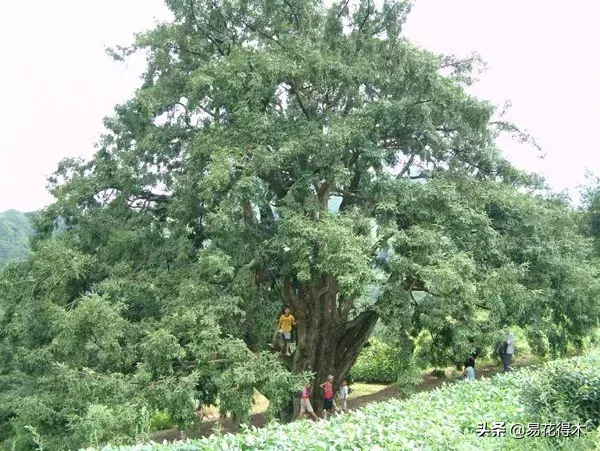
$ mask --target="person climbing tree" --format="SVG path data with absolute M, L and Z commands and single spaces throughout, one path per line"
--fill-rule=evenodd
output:
M 292 326 L 296 325 L 296 321 L 289 307 L 285 307 L 284 312 L 279 318 L 278 327 L 279 334 L 283 335 L 284 343 L 284 351 L 287 356 L 291 356 L 291 348 L 290 344 L 291 340 L 291 336 Z
M 285 342 L 284 337 L 282 331 L 280 327 L 280 320 L 281 316 L 285 314 L 285 307 L 283 307 L 278 317 L 277 318 L 276 323 L 274 327 L 274 332 L 271 341 L 268 345 L 271 349 L 279 349 L 279 351 L 285 351 Z

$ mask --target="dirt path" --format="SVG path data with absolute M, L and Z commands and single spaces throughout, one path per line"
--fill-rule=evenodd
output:
M 203 421 L 200 423 L 191 427 L 187 432 L 176 429 L 171 429 L 155 433 L 151 439 L 156 442 L 180 440 L 180 439 L 206 437 L 218 431 L 225 433 L 234 433 L 239 429 L 231 419 L 227 418 L 220 421 L 216 420 Z M 390 385 L 380 390 L 370 394 L 348 399 L 348 409 L 352 410 L 363 407 L 369 403 L 376 402 L 386 401 L 393 398 L 400 398 L 401 396 L 395 385 Z M 453 378 L 443 379 L 425 372 L 421 384 L 417 388 L 416 392 L 428 391 L 442 386 L 444 382 L 448 383 L 455 382 Z M 476 365 L 477 380 L 483 377 L 488 378 L 497 373 L 502 371 L 501 365 L 488 365 Z M 263 412 L 250 416 L 250 424 L 258 428 L 263 427 L 267 421 L 267 417 Z M 520 357 L 514 363 L 514 367 L 522 367 L 529 363 L 527 357 Z

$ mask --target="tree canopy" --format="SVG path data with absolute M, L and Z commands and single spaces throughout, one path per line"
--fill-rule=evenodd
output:
M 256 388 L 270 400 L 272 414 L 288 404 L 293 390 L 312 372 L 316 384 L 332 373 L 338 384 L 347 374 L 380 318 L 408 348 L 415 339 L 428 335 L 432 362 L 452 362 L 472 337 L 487 344 L 501 327 L 518 324 L 561 352 L 569 341 L 579 341 L 598 320 L 598 269 L 592 265 L 592 240 L 582 235 L 578 219 L 565 199 L 548 194 L 538 177 L 519 171 L 503 158 L 495 140 L 502 132 L 530 142 L 531 138 L 503 119 L 498 108 L 466 92 L 479 66 L 477 57 L 439 56 L 410 44 L 401 34 L 411 3 L 386 1 L 378 8 L 369 0 L 336 3 L 328 7 L 315 0 L 167 0 L 175 20 L 138 35 L 135 45 L 113 51 L 117 58 L 144 51 L 148 62 L 141 87 L 105 121 L 106 131 L 91 161 L 63 160 L 49 182 L 56 200 L 37 220 L 33 254 L 27 262 L 7 266 L 0 278 L 0 425 L 19 449 L 32 443 L 25 426 L 32 426 L 53 448 L 125 440 L 144 432 L 153 411 L 164 410 L 183 426 L 193 419 L 195 402 L 213 403 L 244 421 Z M 297 344 L 291 358 L 279 357 L 266 349 L 282 305 L 289 304 L 297 320 Z M 57 237 L 54 231 L 60 219 L 67 229 Z

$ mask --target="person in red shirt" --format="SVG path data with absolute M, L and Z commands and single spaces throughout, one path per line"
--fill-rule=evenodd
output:
M 324 390 L 324 401 L 323 405 L 324 411 L 324 419 L 327 419 L 327 415 L 333 410 L 333 400 L 334 396 L 333 389 L 333 385 L 334 377 L 331 375 L 329 375 L 326 381 L 319 386 Z
M 310 415 L 313 419 L 318 420 L 318 418 L 315 413 L 310 402 L 310 396 L 311 398 L 310 389 L 310 384 L 307 384 L 303 389 L 301 393 L 300 404 L 300 412 L 299 417 L 305 414 Z

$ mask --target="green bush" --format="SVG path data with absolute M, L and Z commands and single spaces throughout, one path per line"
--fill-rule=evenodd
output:
M 396 382 L 407 366 L 406 358 L 397 350 L 393 347 L 377 339 L 370 339 L 370 346 L 364 348 L 357 360 L 350 373 L 350 380 L 357 382 L 382 383 L 391 383 Z
M 550 354 L 550 346 L 547 337 L 544 332 L 535 328 L 531 328 L 526 330 L 525 334 L 527 342 L 530 348 L 532 353 L 537 356 L 544 358 Z
M 422 372 L 420 368 L 411 360 L 401 371 L 396 382 L 396 385 L 401 395 L 406 396 L 413 394 L 416 388 L 421 384 L 422 380 Z
M 506 422 L 507 431 L 512 424 L 542 423 L 575 420 L 572 416 L 561 418 L 555 415 L 549 418 L 533 411 L 527 403 L 531 401 L 530 396 L 523 396 L 525 387 L 534 386 L 556 367 L 575 368 L 577 374 L 592 374 L 598 367 L 598 356 L 589 356 L 578 359 L 564 360 L 537 369 L 499 375 L 490 380 L 456 383 L 434 391 L 420 393 L 404 401 L 394 400 L 383 403 L 372 403 L 362 409 L 346 414 L 337 415 L 327 422 L 298 421 L 284 426 L 273 423 L 260 430 L 252 428 L 235 435 L 214 436 L 203 439 L 164 445 L 150 444 L 118 449 L 122 451 L 162 450 L 166 451 L 201 450 L 287 450 L 298 449 L 325 450 L 381 450 L 385 449 L 468 450 L 546 450 L 563 449 L 580 451 L 596 449 L 597 432 L 591 429 L 581 438 L 568 437 L 564 438 L 528 437 L 518 440 L 509 436 L 478 438 L 476 432 L 479 422 Z M 586 379 L 573 377 L 573 391 L 579 380 L 579 391 L 588 392 Z
M 165 430 L 170 429 L 176 426 L 176 423 L 172 419 L 168 412 L 161 410 L 156 410 L 150 418 L 150 431 L 152 432 Z
M 125 404 L 116 408 L 96 404 L 90 405 L 85 415 L 74 419 L 70 426 L 71 435 L 62 444 L 73 450 L 81 443 L 89 443 L 99 446 L 110 441 L 114 443 L 124 444 L 131 440 L 131 437 L 138 437 L 142 438 L 148 435 L 150 417 L 145 407 L 139 408 L 132 404 Z M 56 449 L 54 445 L 48 444 L 47 449 Z
M 524 385 L 522 396 L 533 414 L 548 418 L 558 417 L 568 419 L 578 419 L 588 420 L 597 425 L 600 421 L 600 356 L 596 355 L 577 357 L 570 359 L 550 362 L 534 375 L 530 377 Z

